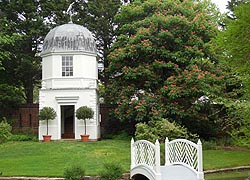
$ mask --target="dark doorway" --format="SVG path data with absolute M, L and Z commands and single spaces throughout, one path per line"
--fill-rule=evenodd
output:
M 74 130 L 74 122 L 75 124 L 74 119 L 75 119 L 74 116 L 74 105 L 62 105 L 61 108 L 61 126 L 62 138 L 73 138 L 75 137 Z
M 133 180 L 149 180 L 147 177 L 141 174 L 137 174 L 133 176 L 132 179 Z

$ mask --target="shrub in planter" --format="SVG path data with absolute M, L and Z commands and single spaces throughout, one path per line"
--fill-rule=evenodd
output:
M 65 180 L 71 180 L 84 179 L 85 171 L 80 165 L 72 165 L 72 166 L 65 169 L 64 172 L 64 176 Z
M 46 135 L 48 135 L 48 121 L 50 120 L 54 120 L 56 117 L 56 113 L 54 109 L 50 107 L 46 107 L 42 108 L 39 112 L 39 120 L 44 120 L 46 121 L 47 129 Z
M 77 119 L 82 120 L 80 119 L 84 120 L 85 130 L 85 136 L 86 134 L 86 120 L 89 119 L 93 118 L 94 113 L 92 109 L 86 106 L 82 106 L 78 108 L 76 112 L 76 115 Z

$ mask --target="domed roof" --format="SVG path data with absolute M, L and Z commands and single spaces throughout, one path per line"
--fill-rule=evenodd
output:
M 46 53 L 63 52 L 80 52 L 96 54 L 97 53 L 96 48 L 96 44 L 94 39 L 90 31 L 86 28 L 82 26 L 76 24 L 70 23 L 66 24 L 64 24 L 56 27 L 51 30 L 50 31 L 46 36 L 43 43 L 43 49 L 41 55 L 48 54 Z

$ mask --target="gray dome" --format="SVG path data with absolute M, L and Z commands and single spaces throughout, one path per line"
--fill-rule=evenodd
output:
M 48 54 L 46 53 L 63 52 L 80 52 L 96 54 L 97 53 L 96 48 L 96 44 L 94 39 L 90 31 L 86 28 L 77 24 L 69 23 L 70 24 L 66 24 L 58 26 L 52 29 L 46 36 L 43 43 L 43 49 L 41 53 L 41 55 Z

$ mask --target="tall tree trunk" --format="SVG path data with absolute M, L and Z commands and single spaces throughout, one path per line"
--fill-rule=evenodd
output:
M 85 136 L 86 134 L 86 119 L 84 119 L 85 129 Z
M 46 120 L 47 122 L 47 134 L 45 135 L 48 135 L 48 119 Z
M 28 104 L 32 104 L 33 102 L 33 91 L 34 87 L 32 79 L 32 78 L 31 74 L 29 78 L 27 81 L 26 88 L 25 86 L 26 92 L 25 90 L 26 94 L 25 94 L 27 99 L 26 100 L 27 105 Z

